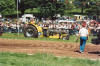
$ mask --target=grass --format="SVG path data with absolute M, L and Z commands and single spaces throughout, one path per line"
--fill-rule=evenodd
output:
M 38 53 L 33 55 L 29 55 L 25 54 L 15 53 L 1 52 L 0 55 L 0 66 L 100 66 L 100 61 L 99 60 L 95 60 L 94 62 L 94 60 L 82 59 L 73 58 L 61 57 L 55 57 L 54 55 L 42 53 Z
M 84 59 L 73 58 L 63 57 L 55 57 L 54 55 L 43 53 L 38 53 L 33 55 L 29 55 L 20 53 L 14 53 L 4 52 L 0 52 L 0 66 L 100 66 L 100 62 L 99 60 L 95 60 L 94 62 L 94 60 Z M 55 39 L 45 38 L 46 37 L 40 38 L 26 38 L 22 35 L 24 34 L 19 34 L 19 37 L 17 33 L 4 33 L 2 37 L 1 35 L 0 38 L 9 39 L 15 39 L 30 40 L 35 40 L 50 41 L 55 41 L 66 42 L 70 42 L 74 43 L 76 39 L 76 36 L 74 35 L 70 37 L 70 40 Z M 90 43 L 92 37 L 93 39 L 93 36 L 90 36 L 88 41 L 86 42 Z
M 4 33 L 2 37 L 1 35 L 0 38 L 11 39 L 16 39 L 29 40 L 35 40 L 48 41 L 55 41 L 64 42 L 68 42 L 75 43 L 77 38 L 75 35 L 70 36 L 70 39 L 68 40 L 56 39 L 52 39 L 47 37 L 37 38 L 29 38 L 23 37 L 25 36 L 21 33 L 20 32 L 19 37 L 17 33 Z M 91 39 L 95 37 L 94 36 L 90 36 L 88 41 L 87 42 L 87 43 L 91 43 Z M 79 39 L 78 42 L 79 44 Z

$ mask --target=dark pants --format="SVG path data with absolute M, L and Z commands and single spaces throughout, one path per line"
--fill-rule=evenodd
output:
M 46 38 L 47 36 L 47 29 L 43 29 L 43 34 Z
M 59 39 L 61 39 L 61 34 L 63 33 L 59 32 Z
M 3 27 L 0 26 L 0 36 L 2 36 L 3 31 Z

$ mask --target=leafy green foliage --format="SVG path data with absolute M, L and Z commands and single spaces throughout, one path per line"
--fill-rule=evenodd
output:
M 32 9 L 37 7 L 37 0 L 21 0 L 21 2 L 19 4 L 19 9 L 21 12 L 21 14 L 24 14 L 26 9 Z M 16 0 L 15 2 L 17 2 Z
M 66 8 L 64 2 L 59 2 L 52 0 L 20 0 L 22 1 L 18 4 L 19 8 L 19 11 L 21 11 L 21 14 L 24 14 L 26 10 L 27 13 L 35 13 L 39 14 L 38 17 L 42 18 L 42 17 L 46 18 L 50 17 L 50 18 L 57 14 L 65 15 L 64 14 L 64 12 Z M 16 14 L 16 9 L 17 11 L 16 7 L 17 9 L 17 0 L 0 0 L 0 10 L 1 14 L 5 15 L 9 15 Z M 34 12 L 34 7 L 37 11 L 38 12 Z
M 0 0 L 0 10 L 1 14 L 6 15 L 11 15 L 16 14 L 16 8 L 14 0 Z
M 33 13 L 36 17 L 41 18 L 49 18 L 47 17 L 51 18 L 57 14 L 65 15 L 69 15 L 69 16 L 74 14 L 78 14 L 79 13 L 84 14 L 84 13 L 88 15 L 100 15 L 100 1 L 98 0 L 71 0 L 73 2 L 71 4 L 70 1 L 70 0 L 68 0 L 69 2 L 67 3 L 66 4 L 66 0 L 63 0 L 63 3 L 62 1 L 52 0 L 20 0 L 22 1 L 18 4 L 19 8 L 19 13 L 23 15 L 23 14 L 28 13 Z M 18 12 L 16 12 L 17 8 L 16 10 L 17 6 L 17 0 L 0 0 L 0 13 L 3 15 L 14 15 Z
M 63 2 L 59 2 L 50 0 L 41 0 L 41 5 L 40 3 L 39 9 L 40 13 L 39 11 L 40 15 L 40 17 L 48 18 L 49 16 L 51 18 L 57 14 L 65 15 L 64 14 L 64 12 L 66 8 L 65 4 Z
M 87 15 L 97 15 L 98 14 L 99 16 L 100 12 L 100 1 L 98 0 L 75 0 L 75 2 L 74 2 L 76 7 L 81 9 L 81 13 L 83 13 L 85 11 L 86 14 L 87 12 Z
M 99 0 L 95 0 L 94 2 L 93 0 L 93 3 L 87 11 L 86 11 L 88 15 L 100 15 L 100 1 Z
M 81 14 L 83 14 L 85 9 L 87 9 L 89 6 L 89 2 L 92 0 L 75 0 L 74 3 L 76 7 L 76 8 L 80 8 L 81 10 Z

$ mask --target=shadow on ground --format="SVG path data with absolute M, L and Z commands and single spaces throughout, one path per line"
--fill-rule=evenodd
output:
M 81 52 L 78 50 L 73 51 L 79 53 Z
M 94 52 L 87 52 L 90 54 L 98 54 L 96 55 L 100 56 L 100 51 L 96 51 Z

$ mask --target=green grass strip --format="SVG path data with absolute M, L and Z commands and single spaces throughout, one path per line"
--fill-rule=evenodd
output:
M 58 39 L 54 39 L 46 37 L 38 38 L 29 38 L 23 37 L 25 36 L 21 33 L 20 32 L 19 37 L 17 33 L 5 33 L 1 36 L 0 37 L 0 38 L 9 39 L 16 39 L 29 40 L 36 40 L 49 41 L 55 41 L 64 42 L 68 42 L 75 43 L 77 38 L 75 35 L 71 35 L 69 40 Z M 91 39 L 95 37 L 94 36 L 90 36 L 88 41 L 87 42 L 87 43 L 91 43 Z M 80 39 L 79 41 L 79 38 L 77 43 L 79 43 Z
M 95 60 L 84 59 L 72 58 L 65 57 L 63 58 L 61 57 L 57 57 L 53 55 L 44 53 L 37 53 L 33 55 L 22 54 L 20 53 L 13 53 L 5 52 L 1 52 L 0 55 L 0 66 L 100 66 L 100 61 L 98 60 L 93 61 Z

